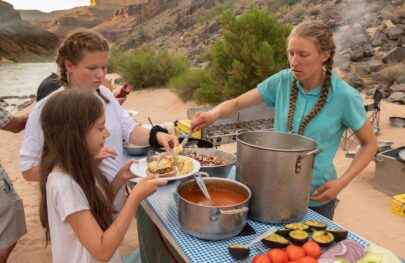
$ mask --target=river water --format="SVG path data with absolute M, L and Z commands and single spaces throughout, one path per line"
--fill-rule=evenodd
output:
M 51 74 L 51 72 L 55 72 L 56 68 L 56 63 L 0 63 L 0 97 L 7 96 L 21 96 L 25 95 L 36 94 L 37 89 L 42 80 Z

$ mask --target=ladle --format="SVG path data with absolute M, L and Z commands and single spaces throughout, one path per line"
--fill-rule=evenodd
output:
M 247 258 L 249 255 L 250 251 L 250 247 L 258 242 L 259 242 L 266 237 L 276 232 L 278 230 L 274 227 L 269 227 L 271 228 L 250 242 L 246 245 L 240 244 L 235 244 L 228 246 L 228 250 L 232 257 L 238 260 Z
M 211 199 L 210 195 L 206 186 L 204 180 L 201 175 L 202 174 L 208 176 L 208 174 L 204 172 L 199 172 L 194 175 L 195 179 L 196 182 L 202 192 L 206 198 L 207 199 Z

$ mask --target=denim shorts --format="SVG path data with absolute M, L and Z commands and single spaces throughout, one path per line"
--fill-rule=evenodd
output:
M 314 211 L 331 220 L 333 220 L 335 208 L 336 208 L 339 202 L 339 199 L 336 198 L 325 204 L 317 207 L 309 207 L 310 209 Z

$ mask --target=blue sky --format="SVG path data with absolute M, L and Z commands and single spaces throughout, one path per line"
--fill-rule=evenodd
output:
M 90 4 L 90 0 L 2 0 L 9 3 L 13 5 L 15 10 L 16 9 L 27 9 L 31 10 L 32 9 L 39 10 L 45 12 L 50 12 L 55 10 L 68 9 L 79 6 L 89 6 Z

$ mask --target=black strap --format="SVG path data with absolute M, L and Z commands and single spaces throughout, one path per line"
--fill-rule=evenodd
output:
M 158 148 L 162 147 L 162 145 L 160 145 L 157 139 L 157 133 L 160 132 L 168 133 L 168 130 L 158 125 L 154 125 L 150 131 L 149 143 L 151 147 Z

